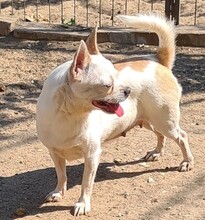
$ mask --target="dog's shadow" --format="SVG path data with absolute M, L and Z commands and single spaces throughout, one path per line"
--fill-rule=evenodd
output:
M 0 213 L 1 219 L 15 219 L 21 216 L 15 214 L 19 208 L 23 208 L 23 215 L 33 215 L 57 211 L 70 210 L 71 214 L 74 207 L 64 206 L 41 206 L 41 203 L 49 192 L 55 188 L 56 182 L 56 174 L 54 168 L 45 168 L 47 169 L 36 170 L 14 175 L 10 177 L 0 177 Z M 176 167 L 172 168 L 147 170 L 138 172 L 116 172 L 111 169 L 114 166 L 120 166 L 133 165 L 143 161 L 141 160 L 118 164 L 114 163 L 100 163 L 95 181 L 98 182 L 108 180 L 124 178 L 132 178 L 146 173 L 161 172 L 168 172 L 175 171 L 178 169 Z M 67 166 L 68 185 L 68 189 L 73 187 L 77 185 L 81 185 L 82 180 L 83 168 L 83 164 L 80 165 Z

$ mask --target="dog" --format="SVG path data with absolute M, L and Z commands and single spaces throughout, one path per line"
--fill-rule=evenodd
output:
M 181 94 L 181 88 L 177 82 L 171 71 L 172 66 L 175 58 L 175 29 L 173 23 L 167 21 L 163 18 L 152 15 L 134 16 L 136 17 L 120 16 L 119 18 L 129 24 L 156 32 L 159 37 L 159 48 L 156 57 L 144 57 L 121 61 L 117 63 L 113 64 L 100 53 L 97 44 L 97 28 L 91 33 L 86 43 L 81 41 L 78 49 L 74 56 L 73 60 L 67 62 L 59 66 L 50 74 L 45 82 L 37 103 L 37 113 L 36 117 L 37 133 L 40 140 L 48 149 L 55 166 L 57 177 L 57 185 L 54 191 L 50 192 L 45 199 L 46 202 L 52 202 L 59 201 L 63 196 L 66 189 L 67 180 L 66 171 L 66 160 L 70 161 L 80 158 L 84 158 L 84 170 L 80 197 L 74 208 L 74 215 L 77 216 L 90 213 L 91 207 L 91 197 L 94 180 L 99 163 L 99 159 L 102 149 L 102 145 L 105 141 L 113 139 L 125 134 L 132 128 L 138 125 L 153 131 L 157 136 L 158 140 L 157 147 L 153 150 L 148 152 L 145 157 L 146 160 L 157 160 L 161 154 L 163 156 L 166 137 L 173 139 L 181 148 L 183 155 L 183 160 L 179 167 L 179 171 L 187 171 L 193 168 L 194 161 L 189 147 L 187 135 L 179 126 L 179 120 L 180 114 L 179 105 Z

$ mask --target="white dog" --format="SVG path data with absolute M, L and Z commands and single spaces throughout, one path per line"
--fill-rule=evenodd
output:
M 171 71 L 175 56 L 175 30 L 173 24 L 160 17 L 159 16 L 134 16 L 136 17 L 123 16 L 119 17 L 127 24 L 138 27 L 145 28 L 158 34 L 160 44 L 156 58 L 138 58 L 117 63 L 114 68 L 112 63 L 103 57 L 98 51 L 96 37 L 96 29 L 90 36 L 86 45 L 82 40 L 73 60 L 69 61 L 61 65 L 54 70 L 45 82 L 37 104 L 37 127 L 38 137 L 48 149 L 55 165 L 58 181 L 56 189 L 47 195 L 46 201 L 58 201 L 63 195 L 66 189 L 67 178 L 66 175 L 66 159 L 68 161 L 83 157 L 85 161 L 84 171 L 82 183 L 81 195 L 74 208 L 74 215 L 87 214 L 90 210 L 90 204 L 91 196 L 94 180 L 98 166 L 102 143 L 106 141 L 123 135 L 129 130 L 137 125 L 143 126 L 154 131 L 158 138 L 158 143 L 156 149 L 147 153 L 146 160 L 156 160 L 163 151 L 165 143 L 165 136 L 173 139 L 181 148 L 183 155 L 183 160 L 179 167 L 179 171 L 189 171 L 193 166 L 193 157 L 190 151 L 188 142 L 187 135 L 179 126 L 179 120 L 180 114 L 179 107 L 179 103 L 181 95 L 181 89 Z

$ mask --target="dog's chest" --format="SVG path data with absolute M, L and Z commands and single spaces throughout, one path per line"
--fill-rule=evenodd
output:
M 40 140 L 49 148 L 53 148 L 62 149 L 81 145 L 81 139 L 83 135 L 82 131 L 84 130 L 84 124 L 81 120 L 73 119 L 69 119 L 65 117 L 59 116 L 54 116 L 47 120 L 43 119 L 39 122 L 38 135 Z

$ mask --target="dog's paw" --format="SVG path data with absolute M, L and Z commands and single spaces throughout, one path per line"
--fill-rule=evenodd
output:
M 45 197 L 44 202 L 59 202 L 62 198 L 62 196 L 60 192 L 53 191 L 51 192 Z
M 147 153 L 144 158 L 146 161 L 158 161 L 160 156 L 161 156 L 161 154 L 157 152 L 155 151 L 157 150 L 153 150 L 148 152 Z
M 85 202 L 80 202 L 76 203 L 76 204 L 74 208 L 74 216 L 87 215 L 88 215 L 88 214 L 90 211 L 90 206 L 89 202 L 87 205 Z
M 186 161 L 182 161 L 179 166 L 178 170 L 181 172 L 184 172 L 192 170 L 194 166 L 193 163 L 194 162 Z

